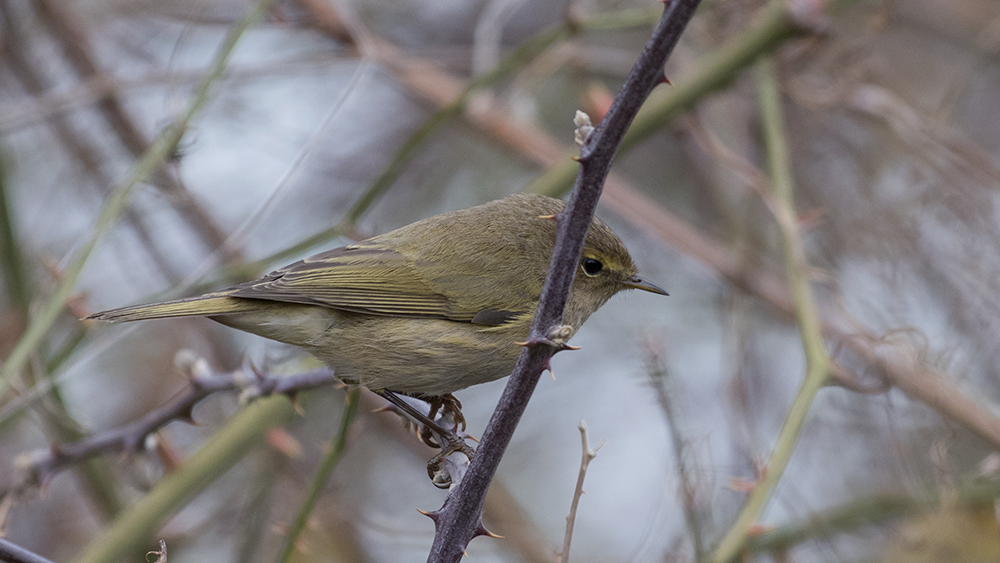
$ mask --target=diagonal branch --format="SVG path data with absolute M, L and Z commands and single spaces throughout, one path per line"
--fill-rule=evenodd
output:
M 58 472 L 99 455 L 112 452 L 135 452 L 141 447 L 147 436 L 174 420 L 191 420 L 191 413 L 194 405 L 211 394 L 227 391 L 239 391 L 256 397 L 280 394 L 291 394 L 338 382 L 332 370 L 323 369 L 287 376 L 270 376 L 251 370 L 239 370 L 225 374 L 211 374 L 202 361 L 195 361 L 187 371 L 191 380 L 188 389 L 169 403 L 150 412 L 140 419 L 122 427 L 99 434 L 75 443 L 60 445 L 26 454 L 21 464 L 25 472 L 20 482 L 19 488 L 46 481 Z
M 581 150 L 580 159 L 581 166 L 575 187 L 567 206 L 558 216 L 557 242 L 526 346 L 522 352 L 498 405 L 484 433 L 479 449 L 463 481 L 453 490 L 440 510 L 432 514 L 436 524 L 436 533 L 428 562 L 458 562 L 473 537 L 487 533 L 480 520 L 487 489 L 542 371 L 548 366 L 551 356 L 562 348 L 548 336 L 561 328 L 563 311 L 583 248 L 583 244 L 615 152 L 630 123 L 651 91 L 664 81 L 663 68 L 665 62 L 698 5 L 700 0 L 674 0 L 666 5 L 661 20 L 607 114 Z

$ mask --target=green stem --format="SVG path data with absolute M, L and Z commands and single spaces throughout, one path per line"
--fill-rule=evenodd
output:
M 794 451 L 809 410 L 818 391 L 825 385 L 828 375 L 829 360 L 823 342 L 819 316 L 808 277 L 808 267 L 795 214 L 791 165 L 781 106 L 781 99 L 773 61 L 769 58 L 763 58 L 758 62 L 757 83 L 763 131 L 767 152 L 772 193 L 774 200 L 772 208 L 784 239 L 786 270 L 794 296 L 797 320 L 799 325 L 806 361 L 805 379 L 787 415 L 767 464 L 764 476 L 755 486 L 735 522 L 714 553 L 711 561 L 718 563 L 732 561 L 744 549 L 750 527 L 758 518 L 783 475 Z
M 257 400 L 239 412 L 207 442 L 203 448 L 175 472 L 161 479 L 150 493 L 124 511 L 106 531 L 89 545 L 76 563 L 110 563 L 127 560 L 130 555 L 143 548 L 165 520 L 240 461 L 251 449 L 261 442 L 269 429 L 285 424 L 292 419 L 295 410 L 288 396 L 278 395 Z
M 336 440 L 319 468 L 311 486 L 293 523 L 289 529 L 285 544 L 281 553 L 277 560 L 281 563 L 287 563 L 295 552 L 296 543 L 304 528 L 330 476 L 346 449 L 348 432 L 357 411 L 361 391 L 359 387 L 355 387 L 348 394 Z
M 13 221 L 13 215 L 10 205 L 6 179 L 5 155 L 0 151 L 0 268 L 2 266 L 8 297 L 13 308 L 27 320 L 29 301 L 27 287 L 28 283 L 20 248 L 16 235 L 16 228 Z
M 108 231 L 126 206 L 133 187 L 151 177 L 172 154 L 185 133 L 192 118 L 206 104 L 211 87 L 221 76 L 236 44 L 245 31 L 261 19 L 274 0 L 258 0 L 237 24 L 230 30 L 204 78 L 197 88 L 186 112 L 161 132 L 124 181 L 115 188 L 105 205 L 90 236 L 84 242 L 67 268 L 54 294 L 40 309 L 0 370 L 0 397 L 4 393 L 15 376 L 21 372 L 33 352 L 42 341 L 63 310 L 87 261 L 103 234 Z

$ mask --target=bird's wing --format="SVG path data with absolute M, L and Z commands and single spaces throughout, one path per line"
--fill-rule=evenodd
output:
M 223 293 L 230 296 L 323 306 L 341 310 L 377 315 L 436 318 L 490 325 L 501 325 L 523 311 L 504 311 L 487 303 L 465 300 L 455 295 L 449 295 L 444 287 L 427 279 L 413 259 L 395 251 L 372 246 L 352 245 L 319 254 L 276 271 L 258 280 L 236 286 Z

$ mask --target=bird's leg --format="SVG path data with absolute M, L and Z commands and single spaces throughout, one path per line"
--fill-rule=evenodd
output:
M 446 429 L 432 419 L 439 407 L 431 406 L 431 418 L 425 415 L 393 392 L 388 390 L 379 390 L 375 392 L 393 404 L 416 421 L 424 426 L 421 436 L 425 442 L 440 448 L 442 450 L 427 463 L 428 474 L 437 486 L 441 486 L 437 475 L 445 459 L 454 452 L 461 452 L 471 459 L 475 451 L 453 430 Z M 447 443 L 443 446 L 428 437 L 435 433 Z M 454 405 L 449 401 L 442 398 L 442 402 L 446 409 L 454 409 Z M 442 483 L 445 489 L 451 481 Z M 460 403 L 452 397 L 453 402 L 458 404 L 460 410 Z M 452 411 L 454 417 L 456 412 L 461 416 L 459 411 Z M 464 416 L 462 422 L 464 428 Z

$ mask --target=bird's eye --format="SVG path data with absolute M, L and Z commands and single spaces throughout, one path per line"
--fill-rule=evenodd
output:
M 586 274 L 592 276 L 596 275 L 603 269 L 603 265 L 601 261 L 593 258 L 585 258 L 582 262 L 582 266 Z

